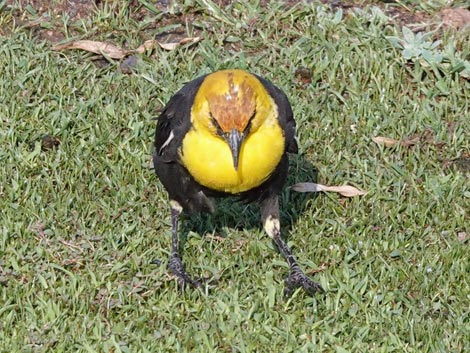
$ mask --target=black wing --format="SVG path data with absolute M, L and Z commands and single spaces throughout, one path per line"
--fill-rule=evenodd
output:
M 202 76 L 189 83 L 185 86 L 172 97 L 158 118 L 157 126 L 155 136 L 153 159 L 155 171 L 164 187 L 167 191 L 171 200 L 177 201 L 187 213 L 200 212 L 213 212 L 213 205 L 206 195 L 206 190 L 199 184 L 194 179 L 180 162 L 178 153 L 184 137 L 191 127 L 191 120 L 190 115 L 195 96 L 205 76 Z
M 267 90 L 269 94 L 274 100 L 278 108 L 279 120 L 281 127 L 284 131 L 286 142 L 286 151 L 290 153 L 298 153 L 298 147 L 297 142 L 295 138 L 296 130 L 296 123 L 294 119 L 292 109 L 288 99 L 286 95 L 277 87 L 269 81 L 257 75 L 256 76 Z
M 158 118 L 154 141 L 155 153 L 162 161 L 169 162 L 178 161 L 178 149 L 181 145 L 184 137 L 191 127 L 190 115 L 195 96 L 206 75 L 198 78 L 192 81 L 186 85 L 171 98 Z

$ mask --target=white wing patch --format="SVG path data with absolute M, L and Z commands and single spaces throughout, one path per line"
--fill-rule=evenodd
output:
M 174 138 L 175 137 L 173 132 L 171 129 L 170 134 L 166 141 L 164 142 L 159 151 L 159 155 L 161 155 L 162 151 L 167 147 Z

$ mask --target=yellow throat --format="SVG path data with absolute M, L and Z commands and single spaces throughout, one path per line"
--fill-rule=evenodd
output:
M 181 161 L 198 183 L 210 189 L 233 194 L 244 192 L 260 185 L 266 181 L 277 166 L 284 152 L 285 146 L 284 134 L 278 120 L 278 112 L 276 104 L 263 85 L 256 77 L 242 70 L 225 70 L 216 72 L 207 76 L 201 85 L 195 97 L 191 113 L 192 127 L 184 138 L 180 153 Z M 220 133 L 234 129 L 241 132 L 245 131 L 245 136 L 240 149 L 237 169 L 234 168 L 231 149 Z

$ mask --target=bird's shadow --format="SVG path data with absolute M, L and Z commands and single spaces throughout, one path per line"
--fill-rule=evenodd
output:
M 237 201 L 236 197 L 230 198 L 215 199 L 216 205 L 216 211 L 212 214 L 193 215 L 184 217 L 184 221 L 181 225 L 181 246 L 183 246 L 190 231 L 201 235 L 210 234 L 216 234 L 221 237 L 229 237 L 231 229 L 238 230 L 252 231 L 262 228 L 259 204 L 255 202 L 249 204 Z M 284 239 L 291 230 L 307 206 L 308 201 L 316 197 L 316 193 L 300 193 L 292 190 L 291 186 L 297 183 L 304 182 L 317 182 L 318 172 L 317 168 L 301 156 L 295 155 L 290 157 L 288 178 L 285 186 L 280 195 L 281 233 Z

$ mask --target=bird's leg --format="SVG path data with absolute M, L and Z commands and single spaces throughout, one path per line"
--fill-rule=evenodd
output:
M 198 281 L 191 278 L 186 271 L 182 262 L 180 254 L 179 242 L 178 225 L 179 217 L 182 211 L 182 207 L 177 201 L 172 200 L 170 201 L 171 215 L 172 241 L 170 260 L 168 264 L 168 269 L 171 273 L 177 277 L 178 283 L 181 289 L 188 285 L 194 287 L 200 287 L 201 283 Z
M 274 196 L 263 201 L 261 208 L 261 212 L 264 228 L 268 235 L 271 237 L 282 254 L 286 259 L 290 269 L 290 272 L 288 276 L 285 280 L 286 287 L 284 293 L 286 297 L 290 296 L 295 289 L 302 287 L 308 294 L 313 295 L 318 292 L 324 292 L 324 291 L 320 284 L 312 281 L 309 277 L 305 275 L 298 264 L 286 242 L 282 239 L 280 231 L 279 208 L 278 196 Z

